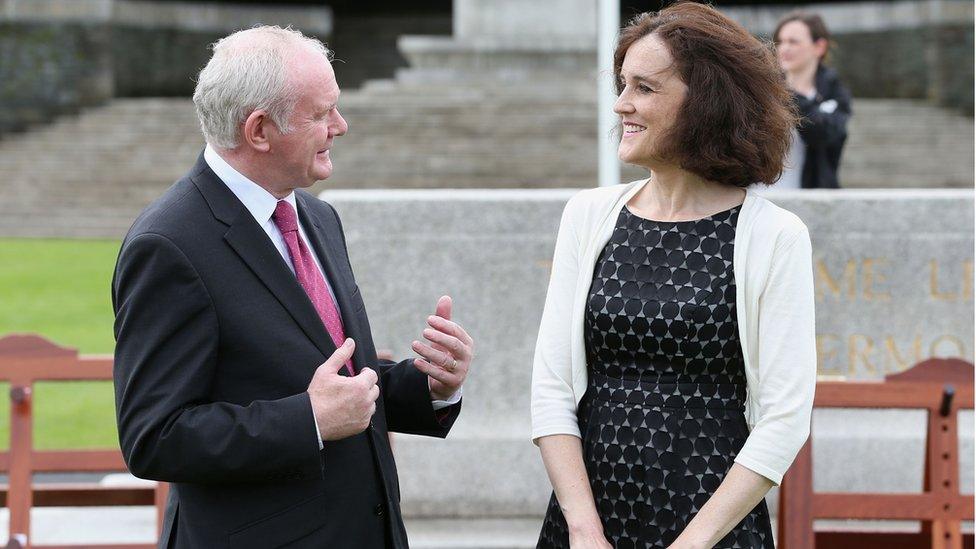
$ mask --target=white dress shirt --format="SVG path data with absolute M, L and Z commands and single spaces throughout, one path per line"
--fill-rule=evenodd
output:
M 278 199 L 265 189 L 239 172 L 231 166 L 208 144 L 204 152 L 205 162 L 243 204 L 266 233 L 293 274 L 295 270 L 287 246 L 281 233 L 272 219 L 272 215 L 277 207 Z M 319 260 L 312 247 L 308 245 L 308 237 L 300 221 L 298 227 L 299 235 L 310 252 L 316 265 L 326 284 L 337 310 L 340 314 L 338 301 Z M 447 400 L 434 400 L 431 405 L 435 411 L 458 403 L 461 398 L 461 388 Z M 298 209 L 294 191 L 282 199 L 290 204 L 298 215 Z M 316 431 L 318 436 L 320 449 L 323 448 L 321 434 L 316 420 Z

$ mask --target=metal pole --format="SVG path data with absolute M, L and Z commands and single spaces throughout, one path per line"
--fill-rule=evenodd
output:
M 598 31 L 597 35 L 598 45 L 597 59 L 598 65 L 598 133 L 599 179 L 600 186 L 612 186 L 620 183 L 620 168 L 617 156 L 617 142 L 611 138 L 611 133 L 618 123 L 618 117 L 612 110 L 616 97 L 613 74 L 613 54 L 620 26 L 620 7 L 619 0 L 598 0 Z

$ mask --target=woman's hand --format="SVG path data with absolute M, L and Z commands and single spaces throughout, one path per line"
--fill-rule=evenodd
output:
M 582 442 L 578 436 L 558 434 L 538 438 L 538 444 L 560 508 L 568 526 L 571 549 L 583 548 L 614 549 L 603 533 L 603 526 L 596 507 L 583 460 Z
M 576 528 L 570 527 L 569 541 L 571 549 L 613 549 L 613 547 L 606 538 L 603 531 L 602 525 L 598 524 L 580 527 Z
M 773 485 L 772 481 L 735 462 L 717 489 L 668 549 L 705 549 L 713 547 L 752 511 L 762 500 Z
M 667 549 L 709 549 L 710 546 L 706 544 L 697 544 L 689 542 L 684 542 L 677 540 L 670 545 L 669 545 Z

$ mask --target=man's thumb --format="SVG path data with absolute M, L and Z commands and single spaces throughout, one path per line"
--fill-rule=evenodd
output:
M 331 373 L 338 373 L 351 358 L 355 349 L 355 343 L 353 339 L 347 338 L 343 343 L 327 360 L 323 365 Z
M 446 295 L 439 298 L 435 310 L 435 315 L 451 321 L 452 313 L 452 301 L 451 297 Z

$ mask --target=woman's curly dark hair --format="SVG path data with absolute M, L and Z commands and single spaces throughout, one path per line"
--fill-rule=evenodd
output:
M 761 42 L 741 26 L 710 6 L 687 1 L 677 3 L 662 10 L 638 15 L 622 29 L 614 56 L 614 72 L 619 86 L 621 68 L 628 49 L 637 41 L 652 34 L 660 38 L 671 54 L 676 72 L 687 86 L 687 94 L 673 126 L 658 142 L 662 145 L 661 156 L 708 180 L 744 187 L 757 182 L 772 184 L 780 177 L 790 144 L 791 129 L 799 122 L 793 100 L 776 60 L 772 44 Z

